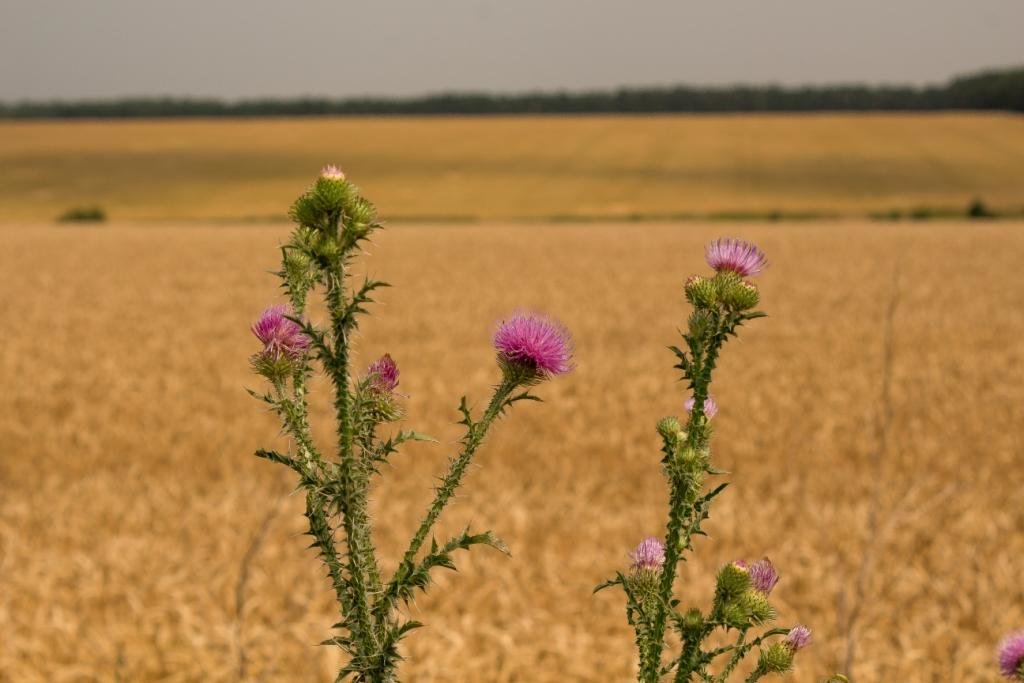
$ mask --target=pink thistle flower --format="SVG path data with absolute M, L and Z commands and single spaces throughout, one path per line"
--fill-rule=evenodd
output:
M 1003 639 L 998 650 L 998 663 L 1001 674 L 1007 678 L 1011 679 L 1024 680 L 1024 629 L 1010 634 Z
M 718 412 L 718 406 L 716 400 L 710 395 L 704 400 L 703 409 L 704 414 L 708 419 L 712 419 Z M 684 407 L 687 412 L 692 412 L 695 404 L 695 399 L 692 397 L 685 401 Z
M 345 180 L 345 175 L 339 167 L 335 165 L 326 165 L 321 172 L 321 177 L 322 177 L 328 180 L 341 181 Z
M 390 355 L 386 353 L 368 366 L 367 375 L 370 380 L 371 386 L 376 390 L 383 393 L 391 393 L 396 389 L 399 383 L 399 370 L 397 365 Z
M 500 323 L 494 334 L 493 343 L 502 361 L 515 366 L 519 366 L 544 375 L 559 375 L 569 372 L 572 368 L 572 347 L 571 336 L 565 327 L 550 317 L 534 313 L 517 313 Z
M 765 256 L 754 244 L 740 240 L 728 238 L 720 238 L 710 243 L 706 249 L 706 261 L 716 271 L 728 270 L 736 273 L 742 277 L 758 275 L 768 263 Z
M 797 625 L 790 630 L 783 642 L 794 653 L 810 644 L 812 637 L 810 629 L 802 625 Z
M 251 327 L 251 331 L 264 345 L 263 354 L 276 360 L 285 357 L 291 360 L 297 359 L 304 355 L 310 344 L 309 338 L 303 333 L 300 325 L 286 317 L 291 314 L 291 308 L 285 305 L 267 307 L 259 318 Z
M 637 571 L 647 570 L 650 571 L 657 571 L 661 569 L 665 561 L 665 549 L 663 543 L 658 539 L 654 537 L 648 537 L 642 541 L 630 555 L 632 562 L 632 570 Z
M 779 576 L 769 558 L 765 558 L 755 563 L 749 568 L 752 586 L 757 590 L 768 596 L 779 580 Z

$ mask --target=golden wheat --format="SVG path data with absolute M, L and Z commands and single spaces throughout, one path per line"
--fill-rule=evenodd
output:
M 339 161 L 390 218 L 482 219 L 619 218 L 727 213 L 816 212 L 855 214 L 920 207 L 963 211 L 975 196 L 998 208 L 1021 211 L 1024 193 L 1024 117 L 1008 114 L 819 114 L 815 115 L 369 118 L 0 123 L 0 220 L 51 220 L 70 207 L 99 204 L 116 220 L 191 219 L 235 220 L 280 217 L 309 176 L 327 160 Z
M 5 327 L 0 352 L 0 681 L 234 681 L 327 681 L 336 664 L 329 649 L 316 647 L 334 621 L 331 591 L 302 532 L 301 500 L 290 496 L 288 473 L 252 456 L 253 449 L 276 441 L 275 419 L 242 391 L 259 383 L 246 366 L 256 344 L 246 326 L 276 292 L 271 276 L 283 227 L 152 227 L 64 228 L 22 226 L 0 229 Z M 1024 439 L 1024 283 L 1018 274 L 1024 234 L 1021 224 L 834 225 L 730 226 L 730 231 L 759 242 L 773 262 L 762 283 L 763 306 L 770 314 L 729 347 L 718 374 L 715 458 L 735 483 L 720 499 L 694 562 L 683 567 L 683 596 L 708 596 L 715 567 L 734 558 L 770 555 L 784 575 L 776 593 L 783 623 L 807 622 L 817 641 L 800 656 L 795 681 L 813 681 L 842 666 L 853 621 L 858 682 L 994 681 L 993 647 L 1003 632 L 1024 622 L 1020 577 L 1024 552 L 1024 492 L 1019 481 Z M 399 360 L 412 425 L 442 438 L 399 457 L 373 504 L 389 562 L 430 497 L 429 474 L 439 472 L 455 436 L 459 390 L 480 401 L 497 375 L 488 339 L 494 319 L 517 306 L 541 307 L 565 320 L 577 337 L 578 370 L 543 390 L 548 405 L 519 410 L 501 423 L 443 526 L 492 528 L 509 542 L 513 557 L 480 551 L 460 557 L 460 573 L 440 575 L 430 596 L 409 608 L 429 626 L 409 639 L 407 681 L 628 681 L 636 662 L 620 596 L 590 589 L 620 566 L 640 536 L 658 532 L 665 499 L 654 423 L 664 414 L 680 412 L 683 395 L 666 348 L 686 313 L 679 290 L 685 276 L 702 268 L 701 248 L 722 226 L 688 225 L 399 226 L 383 233 L 367 263 L 371 272 L 395 283 L 359 340 L 364 361 L 387 349 Z M 894 272 L 898 288 L 890 342 L 892 414 L 884 452 L 876 434 Z M 327 427 L 328 407 L 322 404 L 317 424 Z

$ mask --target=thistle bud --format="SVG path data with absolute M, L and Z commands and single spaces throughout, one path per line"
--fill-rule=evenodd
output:
M 748 592 L 751 587 L 751 578 L 745 563 L 738 561 L 726 565 L 719 570 L 716 581 L 716 595 L 725 600 L 731 601 Z
M 714 281 L 699 275 L 692 275 L 686 281 L 684 285 L 684 292 L 688 301 L 696 307 L 710 307 L 716 305 L 718 297 L 718 290 Z
M 641 542 L 630 555 L 631 559 L 631 571 L 626 577 L 627 586 L 637 599 L 645 611 L 649 611 L 658 599 L 658 588 L 660 580 L 661 571 L 665 561 L 665 549 L 663 543 L 655 537 L 648 537 Z
M 759 292 L 756 286 L 752 283 L 745 281 L 737 280 L 733 282 L 730 282 L 722 288 L 721 297 L 723 304 L 728 308 L 739 311 L 751 309 L 759 303 Z
M 365 389 L 366 405 L 372 413 L 373 422 L 391 422 L 402 418 L 403 412 L 397 400 L 398 396 L 395 391 L 399 383 L 399 370 L 397 365 L 389 354 L 386 354 L 368 366 L 365 380 L 362 385 Z
M 743 609 L 751 624 L 759 624 L 771 621 L 775 618 L 775 611 L 768 601 L 766 594 L 756 590 L 749 590 L 738 599 L 738 605 Z
M 284 275 L 287 281 L 294 287 L 300 287 L 308 286 L 313 276 L 311 271 L 312 265 L 311 259 L 304 253 L 298 249 L 294 248 L 286 248 L 283 255 Z
M 716 613 L 721 621 L 728 626 L 732 628 L 741 629 L 750 627 L 751 625 L 747 612 L 742 606 L 736 603 L 728 603 L 718 606 Z
M 322 175 L 317 178 L 313 188 L 313 199 L 318 209 L 329 214 L 335 215 L 345 210 L 355 195 L 353 188 L 345 181 L 343 174 L 340 179 L 335 175 L 330 176 Z
M 794 656 L 794 651 L 781 642 L 776 642 L 767 647 L 760 650 L 760 654 L 757 666 L 758 671 L 766 673 L 784 673 L 789 671 L 792 667 Z
M 704 624 L 704 619 L 702 613 L 696 608 L 690 608 L 683 616 L 681 622 L 681 626 L 684 632 L 698 634 L 703 630 Z
M 683 429 L 679 419 L 673 416 L 668 416 L 659 421 L 657 427 L 658 432 L 666 441 L 673 442 L 681 439 Z

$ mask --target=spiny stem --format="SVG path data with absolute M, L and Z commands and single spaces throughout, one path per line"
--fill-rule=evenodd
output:
M 354 612 L 355 636 L 362 643 L 361 653 L 377 652 L 377 644 L 370 613 L 367 585 L 369 571 L 367 557 L 372 551 L 367 541 L 369 524 L 365 507 L 365 491 L 357 471 L 359 467 L 354 458 L 353 447 L 354 428 L 351 411 L 351 394 L 349 386 L 349 347 L 344 323 L 345 309 L 344 278 L 345 272 L 343 260 L 338 258 L 334 271 L 329 274 L 327 291 L 328 307 L 332 321 L 334 336 L 334 352 L 330 372 L 335 394 L 335 406 L 338 424 L 338 446 L 340 465 L 338 476 L 344 508 L 341 512 L 347 547 L 350 598 Z
M 504 379 L 497 387 L 480 421 L 469 423 L 462 451 L 450 463 L 448 471 L 437 488 L 434 498 L 403 556 L 395 575 L 397 579 L 414 568 L 415 559 L 422 546 L 441 513 L 458 487 L 476 451 L 482 442 L 489 428 L 505 406 L 517 385 Z M 375 610 L 377 617 L 382 618 L 390 608 L 391 604 L 379 604 Z

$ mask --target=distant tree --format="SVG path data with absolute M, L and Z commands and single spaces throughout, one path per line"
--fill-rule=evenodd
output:
M 317 98 L 240 100 L 235 102 L 213 99 L 165 98 L 128 98 L 116 100 L 55 101 L 0 104 L 0 118 L 111 118 L 229 116 L 233 117 L 359 115 L 496 115 L 500 114 L 629 113 L 846 111 L 934 110 L 949 109 L 1003 110 L 1024 112 L 1024 67 L 1004 70 L 991 70 L 955 78 L 946 85 L 929 87 L 842 85 L 788 88 L 773 85 L 713 87 L 674 86 L 643 88 L 623 88 L 615 91 L 539 92 L 505 95 L 482 93 L 444 93 L 412 98 Z

